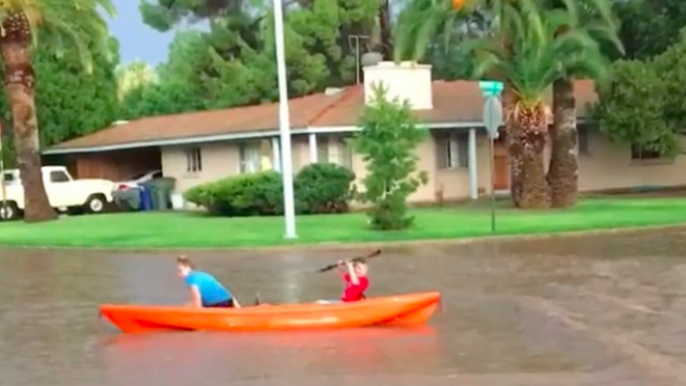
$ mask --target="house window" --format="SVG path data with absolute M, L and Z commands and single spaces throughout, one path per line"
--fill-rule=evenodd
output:
M 317 163 L 326 163 L 330 162 L 329 157 L 329 142 L 328 137 L 319 137 L 317 143 Z
M 339 136 L 333 137 L 320 137 L 317 143 L 317 163 L 333 163 L 347 168 L 352 170 L 352 148 L 347 139 Z
M 444 135 L 436 138 L 437 152 L 437 165 L 438 169 L 467 168 L 469 163 L 468 156 L 469 136 L 467 132 L 451 132 L 447 135 Z
M 186 149 L 187 167 L 187 172 L 193 173 L 202 172 L 202 162 L 201 149 L 198 147 L 194 147 L 187 150 Z
M 580 154 L 589 155 L 589 144 L 590 128 L 587 126 L 583 126 L 579 125 L 577 129 L 578 152 Z
M 239 145 L 240 161 L 240 173 L 252 173 L 257 172 L 261 170 L 261 161 L 260 142 L 246 142 Z
M 632 160 L 645 160 L 658 159 L 662 158 L 662 154 L 658 151 L 654 150 L 641 146 L 635 145 L 631 145 L 631 156 Z
M 342 166 L 351 170 L 352 170 L 353 166 L 353 153 L 352 146 L 349 142 L 349 140 L 343 137 L 339 137 L 337 142 L 338 154 L 338 165 Z

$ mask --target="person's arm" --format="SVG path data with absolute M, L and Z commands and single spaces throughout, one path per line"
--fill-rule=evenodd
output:
M 348 269 L 345 262 L 343 260 L 339 260 L 338 263 L 338 272 L 341 279 L 344 279 L 346 274 L 348 273 Z
M 197 286 L 198 285 L 191 285 L 190 288 L 191 298 L 191 302 L 190 306 L 193 307 L 202 308 L 202 302 L 200 292 Z
M 238 301 L 235 297 L 232 297 L 235 309 L 236 308 L 241 308 L 241 306 Z
M 356 274 L 353 265 L 353 263 L 349 261 L 346 261 L 347 270 L 349 275 L 350 275 L 350 280 L 352 284 L 356 286 L 360 284 L 359 279 Z

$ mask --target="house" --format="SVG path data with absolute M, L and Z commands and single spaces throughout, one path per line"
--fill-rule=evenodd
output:
M 490 146 L 482 121 L 483 97 L 476 81 L 432 81 L 430 65 L 382 62 L 364 69 L 364 84 L 357 85 L 293 99 L 289 101 L 293 167 L 295 171 L 312 162 L 332 162 L 351 168 L 359 180 L 367 173 L 361 157 L 353 153 L 344 140 L 359 129 L 356 124 L 372 93 L 371 84 L 382 81 L 388 88 L 390 96 L 408 100 L 421 123 L 430 129 L 431 135 L 417 150 L 420 159 L 419 168 L 428 173 L 429 181 L 409 198 L 414 203 L 476 198 L 491 191 L 491 185 L 497 191 L 507 191 L 509 187 L 509 167 L 507 150 L 501 138 L 495 142 L 493 161 L 493 184 L 491 180 Z M 59 144 L 44 151 L 45 155 L 60 156 L 79 178 L 106 178 L 117 180 L 140 171 L 161 168 L 165 176 L 177 178 L 176 192 L 181 193 L 193 186 L 228 176 L 271 168 L 280 170 L 278 102 L 230 109 L 145 118 L 117 124 L 95 133 Z M 579 187 L 582 192 L 649 186 L 686 186 L 686 156 L 666 160 L 656 153 L 632 149 L 629 144 L 612 143 L 587 119 L 587 106 L 596 100 L 593 82 L 579 79 L 575 84 L 579 118 Z

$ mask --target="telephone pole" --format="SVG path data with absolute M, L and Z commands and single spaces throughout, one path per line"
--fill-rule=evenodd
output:
M 356 84 L 360 84 L 360 57 L 361 59 L 360 50 L 360 42 L 363 40 L 369 40 L 369 35 L 348 35 L 348 39 L 350 47 L 355 50 L 356 70 Z

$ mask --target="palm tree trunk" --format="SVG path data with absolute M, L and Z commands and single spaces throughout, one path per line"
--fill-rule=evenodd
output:
M 35 222 L 53 220 L 57 218 L 57 214 L 50 205 L 45 189 L 42 176 L 39 140 L 35 104 L 35 77 L 32 65 L 30 48 L 31 40 L 31 29 L 24 13 L 14 13 L 5 17 L 2 23 L 3 32 L 0 36 L 0 53 L 3 63 L 3 78 L 12 114 L 15 145 L 24 193 L 25 204 L 24 217 L 26 222 Z
M 517 125 L 517 121 L 510 119 L 505 119 L 505 140 L 508 147 L 510 170 L 510 187 L 511 199 L 515 207 L 520 207 L 522 188 L 521 174 L 522 176 L 522 151 L 516 139 Z M 511 117 L 515 106 L 517 97 L 514 91 L 512 84 L 505 79 L 502 97 L 503 117 Z
M 548 179 L 551 189 L 552 206 L 557 207 L 568 207 L 573 206 L 577 203 L 578 181 L 578 153 L 577 142 L 576 109 L 574 91 L 574 82 L 572 78 L 564 78 L 556 81 L 553 85 L 553 103 L 554 115 L 552 152 L 548 175 Z
M 546 141 L 547 127 L 544 108 L 540 105 L 540 108 L 524 109 L 515 119 L 517 126 L 513 136 L 511 152 L 519 157 L 519 195 L 517 206 L 524 209 L 538 209 L 550 207 L 550 191 L 545 172 L 544 161 L 544 150 Z

